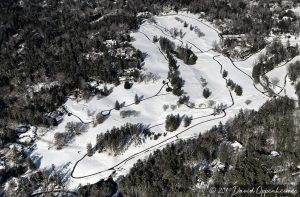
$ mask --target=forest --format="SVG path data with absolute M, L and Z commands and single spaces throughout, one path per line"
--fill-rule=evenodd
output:
M 6 140 L 10 129 L 17 123 L 49 126 L 44 117 L 45 113 L 53 111 L 63 104 L 68 96 L 78 88 L 85 91 L 88 97 L 93 90 L 89 85 L 89 81 L 95 80 L 118 84 L 119 78 L 126 68 L 139 68 L 144 56 L 140 51 L 136 51 L 129 43 L 131 39 L 129 35 L 130 31 L 137 29 L 142 19 L 135 16 L 140 12 L 148 11 L 158 15 L 167 5 L 176 11 L 185 8 L 194 13 L 205 13 L 205 19 L 215 23 L 224 34 L 247 34 L 247 42 L 252 45 L 255 51 L 264 46 L 263 38 L 272 31 L 295 34 L 299 31 L 298 24 L 292 11 L 285 12 L 289 7 L 282 5 L 280 9 L 270 10 L 273 5 L 274 1 L 259 0 L 254 6 L 242 0 L 217 1 L 203 0 L 186 0 L 182 1 L 166 0 L 144 0 L 142 4 L 139 0 L 111 2 L 102 0 L 85 2 L 73 0 L 69 1 L 51 0 L 42 1 L 32 0 L 25 0 L 20 3 L 13 1 L 0 1 L 0 86 L 1 90 L 0 97 L 0 116 L 1 134 Z M 133 55 L 124 57 L 117 54 L 120 49 L 126 51 L 133 51 Z M 192 54 L 188 49 L 181 48 L 182 53 Z M 188 63 L 192 64 L 196 61 L 194 57 L 190 60 L 184 59 Z M 114 40 L 115 44 L 109 44 L 107 40 Z M 263 44 L 256 49 L 255 44 Z M 180 95 L 180 90 L 174 93 Z M 283 20 L 286 16 L 290 20 Z M 298 1 L 292 0 L 295 5 Z M 41 88 L 35 88 L 40 84 Z

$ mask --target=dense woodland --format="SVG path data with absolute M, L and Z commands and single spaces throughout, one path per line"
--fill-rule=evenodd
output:
M 298 123 L 299 111 L 295 109 L 293 101 L 285 97 L 266 102 L 258 112 L 254 111 L 241 111 L 234 119 L 230 120 L 224 124 L 220 123 L 205 134 L 201 135 L 196 139 L 192 139 L 169 145 L 162 150 L 157 150 L 144 161 L 139 160 L 130 171 L 128 175 L 120 178 L 119 183 L 119 188 L 120 196 L 187 196 L 208 195 L 208 189 L 200 188 L 199 184 L 218 187 L 225 186 L 229 187 L 237 183 L 242 188 L 247 188 L 255 186 L 263 186 L 270 189 L 276 186 L 283 188 L 287 187 L 287 183 L 295 182 L 300 193 L 299 182 L 296 176 L 291 175 L 298 170 L 296 166 L 300 161 L 300 150 L 298 144 L 300 136 Z M 80 196 L 89 196 L 83 194 L 88 191 L 91 194 L 96 191 L 111 191 L 114 189 L 107 184 L 103 188 L 94 189 L 98 186 L 91 185 L 79 190 Z M 237 142 L 243 147 L 236 150 L 233 144 Z M 272 151 L 276 151 L 279 155 L 271 155 Z M 274 177 L 278 178 L 274 183 Z
M 87 2 L 73 0 L 69 1 L 51 0 L 41 1 L 33 0 L 25 0 L 21 2 L 15 1 L 0 1 L 0 48 L 0 86 L 1 90 L 0 99 L 0 117 L 1 133 L 5 136 L 9 136 L 9 130 L 12 123 L 35 124 L 33 125 L 47 124 L 44 119 L 44 113 L 52 111 L 65 102 L 66 96 L 70 95 L 76 87 L 87 92 L 92 91 L 88 84 L 89 80 L 99 80 L 118 83 L 118 78 L 126 68 L 138 68 L 143 58 L 142 53 L 132 48 L 129 43 L 131 39 L 128 34 L 129 30 L 137 29 L 141 20 L 135 15 L 139 12 L 148 11 L 158 15 L 167 5 L 176 10 L 186 8 L 192 12 L 198 13 L 203 12 L 206 19 L 215 23 L 224 34 L 247 34 L 247 41 L 250 45 L 263 44 L 264 37 L 272 31 L 276 33 L 284 32 L 297 33 L 299 24 L 294 13 L 284 11 L 292 6 L 278 0 L 280 7 L 271 10 L 275 1 L 265 0 L 258 0 L 255 5 L 242 0 L 217 1 L 203 0 L 186 0 L 182 1 L 166 0 L 144 0 L 141 4 L 140 0 L 124 1 L 98 1 L 94 0 Z M 116 55 L 119 48 L 135 51 L 133 57 L 127 58 Z M 114 44 L 108 46 L 106 40 L 116 40 Z M 43 83 L 42 88 L 36 90 L 35 85 Z M 189 54 L 190 50 L 180 49 Z M 297 4 L 297 0 L 289 1 Z

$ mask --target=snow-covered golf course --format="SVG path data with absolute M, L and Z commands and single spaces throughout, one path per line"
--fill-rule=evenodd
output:
M 47 133 L 40 135 L 34 146 L 32 157 L 34 161 L 39 162 L 41 168 L 51 168 L 52 163 L 65 174 L 65 180 L 69 189 L 74 189 L 81 185 L 91 184 L 111 175 L 115 177 L 126 174 L 138 159 L 143 159 L 152 152 L 178 140 L 196 137 L 220 122 L 225 122 L 236 115 L 240 109 L 252 109 L 256 110 L 270 98 L 268 93 L 260 84 L 254 84 L 251 74 L 253 65 L 260 53 L 264 53 L 264 49 L 244 60 L 234 61 L 227 57 L 212 50 L 213 43 L 221 39 L 218 30 L 211 24 L 190 13 L 182 12 L 178 14 L 171 14 L 154 17 L 156 24 L 146 19 L 137 32 L 130 33 L 134 40 L 131 44 L 145 54 L 142 70 L 143 73 L 152 73 L 158 79 L 147 82 L 135 83 L 130 90 L 124 89 L 123 84 L 118 86 L 108 85 L 108 88 L 112 88 L 112 93 L 108 96 L 100 99 L 95 96 L 89 100 L 77 102 L 76 100 L 68 99 L 65 106 L 70 116 L 66 114 L 62 123 L 50 129 Z M 98 153 L 97 151 L 90 157 L 86 155 L 86 147 L 88 143 L 95 145 L 97 135 L 115 127 L 119 127 L 127 123 L 142 123 L 150 128 L 151 132 L 162 134 L 158 139 L 148 138 L 138 145 L 133 144 L 124 152 L 116 156 L 109 152 Z M 195 65 L 187 65 L 181 60 L 177 58 L 180 74 L 184 81 L 183 89 L 193 105 L 177 105 L 178 97 L 166 91 L 167 85 L 162 82 L 168 82 L 168 62 L 158 43 L 153 42 L 153 36 L 160 37 L 166 37 L 178 45 L 188 46 L 198 58 Z M 70 143 L 61 150 L 57 150 L 54 146 L 54 133 L 59 132 L 64 132 L 67 122 L 85 122 L 89 126 L 88 131 L 79 135 Z M 297 99 L 294 88 L 286 76 L 288 63 L 278 67 L 266 75 L 270 78 L 279 78 L 278 86 L 274 86 L 274 91 L 281 96 L 287 95 L 292 98 Z M 180 126 L 175 132 L 165 132 L 165 119 L 168 114 L 176 114 L 192 116 L 193 120 L 189 127 Z M 240 97 L 226 85 L 229 78 L 243 88 L 243 93 Z M 99 112 L 109 114 L 103 124 L 95 126 L 91 123 Z M 182 22 L 178 18 L 199 29 L 203 32 L 204 36 L 199 37 L 196 32 L 184 27 Z M 137 110 L 138 115 L 123 118 L 119 113 L 123 110 Z M 174 37 L 170 34 L 173 27 L 182 30 L 182 37 Z M 204 88 L 208 88 L 212 91 L 210 97 L 205 99 L 202 94 Z M 113 109 L 116 100 L 125 105 L 120 111 Z M 134 104 L 134 98 L 136 94 L 142 97 L 140 104 Z M 224 106 L 217 112 L 213 109 L 217 106 Z M 223 77 L 223 70 L 228 71 L 228 76 Z M 297 61 L 299 55 L 291 61 Z M 164 109 L 164 105 L 169 105 L 168 109 Z M 103 84 L 98 86 L 102 89 Z

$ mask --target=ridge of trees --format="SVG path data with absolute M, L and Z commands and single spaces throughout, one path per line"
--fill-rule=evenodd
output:
M 116 155 L 126 150 L 130 145 L 134 143 L 136 145 L 141 144 L 144 139 L 149 138 L 152 134 L 148 128 L 145 125 L 141 124 L 132 124 L 128 123 L 118 128 L 116 127 L 111 128 L 113 129 L 108 130 L 104 133 L 98 134 L 96 140 L 96 149 L 98 152 L 111 151 Z

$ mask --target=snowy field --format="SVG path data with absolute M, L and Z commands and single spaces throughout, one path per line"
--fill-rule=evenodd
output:
M 152 42 L 153 36 L 164 36 L 171 40 L 178 45 L 188 45 L 197 56 L 198 60 L 195 65 L 187 65 L 178 59 L 180 75 L 185 81 L 183 89 L 196 107 L 209 105 L 209 100 L 214 100 L 216 105 L 223 103 L 229 106 L 223 113 L 213 115 L 213 109 L 209 108 L 199 109 L 192 109 L 182 105 L 173 110 L 171 109 L 163 110 L 163 105 L 177 105 L 178 97 L 166 92 L 165 88 L 155 97 L 143 101 L 136 105 L 132 105 L 120 110 L 137 110 L 140 114 L 135 117 L 122 118 L 119 111 L 113 110 L 107 120 L 102 124 L 94 127 L 91 123 L 87 132 L 75 137 L 73 141 L 61 150 L 56 150 L 53 143 L 55 132 L 64 132 L 66 124 L 71 121 L 78 122 L 78 117 L 65 115 L 63 122 L 46 133 L 40 136 L 35 145 L 35 149 L 32 154 L 32 158 L 39 163 L 41 168 L 50 168 L 52 164 L 61 169 L 66 175 L 68 189 L 75 189 L 81 184 L 95 183 L 102 178 L 106 178 L 114 172 L 114 176 L 126 174 L 137 160 L 146 158 L 151 152 L 177 140 L 196 137 L 221 121 L 224 122 L 235 115 L 241 109 L 257 109 L 269 98 L 258 90 L 263 90 L 259 85 L 255 87 L 251 78 L 252 67 L 257 58 L 257 54 L 243 62 L 235 62 L 235 66 L 228 58 L 210 50 L 213 42 L 220 39 L 217 32 L 212 25 L 199 19 L 197 15 L 182 13 L 178 15 L 160 16 L 155 17 L 157 24 L 145 21 L 137 32 L 133 32 L 131 36 L 135 39 L 131 44 L 136 48 L 147 54 L 142 72 L 149 72 L 159 75 L 160 79 L 155 82 L 143 83 L 135 83 L 130 90 L 125 90 L 122 84 L 116 87 L 112 85 L 108 87 L 114 89 L 109 96 L 99 99 L 95 96 L 88 101 L 76 101 L 69 99 L 65 105 L 68 110 L 86 122 L 92 121 L 99 112 L 113 108 L 116 100 L 127 105 L 133 103 L 135 94 L 147 98 L 156 95 L 163 85 L 162 81 L 167 79 L 168 69 L 168 63 L 164 56 L 159 49 L 159 44 Z M 95 153 L 92 157 L 85 156 L 87 142 L 95 146 L 97 134 L 103 133 L 115 126 L 118 127 L 127 123 L 142 123 L 151 126 L 161 124 L 150 129 L 156 133 L 165 133 L 165 117 L 170 113 L 193 116 L 192 124 L 187 129 L 182 126 L 174 132 L 170 132 L 157 139 L 147 139 L 142 145 L 136 146 L 132 145 L 127 151 L 116 157 L 108 153 Z M 221 76 L 224 69 L 228 71 L 228 77 L 243 88 L 243 96 L 237 96 L 234 91 L 230 92 L 226 85 L 226 80 Z M 279 86 L 283 86 L 286 73 L 286 65 L 268 73 L 269 78 L 276 77 L 280 78 Z M 205 34 L 200 38 L 195 32 L 183 27 L 183 23 L 179 22 L 176 18 L 177 17 L 198 28 Z M 201 78 L 206 80 L 208 88 L 212 91 L 212 95 L 206 100 L 202 95 L 203 88 L 201 84 Z M 182 38 L 178 37 L 175 39 L 171 37 L 169 30 L 174 27 L 181 29 L 184 34 Z M 286 82 L 286 91 L 281 91 L 293 96 L 293 87 Z M 244 102 L 248 100 L 252 101 L 248 105 Z

